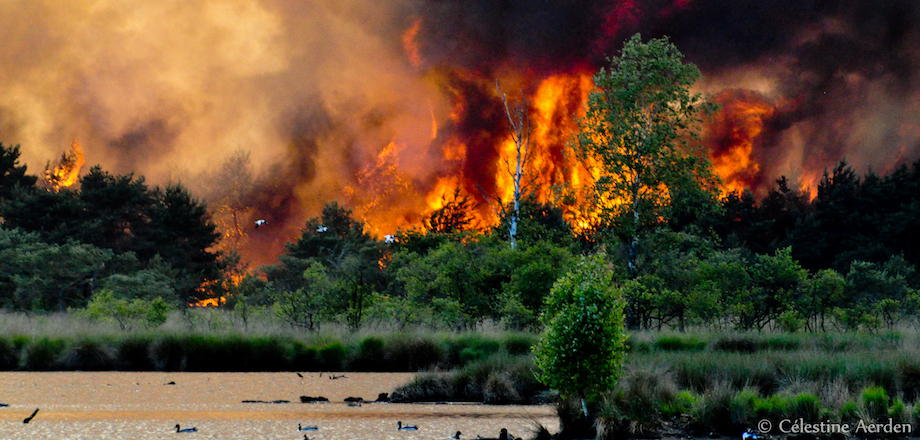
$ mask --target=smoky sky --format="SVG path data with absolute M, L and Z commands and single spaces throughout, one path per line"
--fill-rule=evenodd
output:
M 761 191 L 781 174 L 813 184 L 822 171 L 844 158 L 858 169 L 882 172 L 920 157 L 920 105 L 917 75 L 920 64 L 920 3 L 915 1 L 721 0 L 400 0 L 383 2 L 364 0 L 166 0 L 155 2 L 112 0 L 5 0 L 0 11 L 0 142 L 22 145 L 23 160 L 35 174 L 77 139 L 84 148 L 88 166 L 98 164 L 114 172 L 143 174 L 153 183 L 180 180 L 196 189 L 207 187 L 207 174 L 235 151 L 249 150 L 257 179 L 252 217 L 269 216 L 272 224 L 282 224 L 288 236 L 328 200 L 369 197 L 370 186 L 357 177 L 383 173 L 376 155 L 391 142 L 399 145 L 389 160 L 399 164 L 395 180 L 415 189 L 398 205 L 401 210 L 423 209 L 425 192 L 446 175 L 462 174 L 466 186 L 490 187 L 498 143 L 507 127 L 493 87 L 497 78 L 529 94 L 550 74 L 597 70 L 637 31 L 646 39 L 667 35 L 704 74 L 699 91 L 714 95 L 724 90 L 747 90 L 775 107 L 751 153 L 760 166 L 748 183 Z M 439 153 L 449 138 L 460 138 L 470 148 L 463 163 L 452 163 Z M 406 53 L 404 34 L 417 21 L 420 63 L 414 66 Z M 274 254 L 286 237 L 271 237 Z

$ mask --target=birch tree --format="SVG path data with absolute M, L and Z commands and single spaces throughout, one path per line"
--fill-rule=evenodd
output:
M 514 187 L 512 197 L 512 209 L 509 228 L 509 239 L 511 248 L 516 249 L 516 242 L 517 228 L 520 217 L 520 206 L 524 171 L 530 151 L 530 122 L 528 112 L 528 101 L 524 99 L 517 103 L 509 104 L 507 97 L 500 89 L 496 81 L 496 88 L 502 100 L 509 122 L 512 140 L 515 144 L 515 162 L 512 166 L 509 160 L 505 160 L 506 169 L 511 176 Z

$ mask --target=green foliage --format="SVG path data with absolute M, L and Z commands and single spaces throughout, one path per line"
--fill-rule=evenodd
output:
M 613 222 L 611 226 L 621 241 L 629 245 L 628 258 L 630 273 L 634 273 L 639 236 L 669 213 L 670 194 L 678 194 L 681 187 L 698 187 L 711 188 L 716 179 L 707 160 L 689 141 L 698 135 L 701 115 L 714 109 L 703 101 L 701 95 L 690 90 L 701 75 L 695 65 L 682 63 L 683 56 L 666 37 L 643 43 L 639 35 L 634 35 L 622 48 L 620 57 L 611 58 L 609 69 L 602 68 L 593 78 L 597 89 L 589 95 L 586 116 L 579 120 L 580 129 L 574 146 L 578 159 L 600 164 L 600 175 L 595 184 L 596 203 Z
M 5 146 L 0 142 L 0 203 L 12 197 L 14 189 L 18 187 L 27 188 L 35 185 L 37 181 L 37 176 L 29 176 L 25 174 L 27 169 L 25 165 L 19 165 L 20 149 L 20 145 L 9 146 Z
M 575 396 L 595 401 L 603 393 L 613 388 L 620 374 L 625 348 L 626 335 L 624 331 L 624 303 L 621 292 L 613 286 L 610 271 L 602 256 L 583 257 L 571 271 L 556 282 L 547 301 L 543 315 L 546 330 L 534 350 L 537 365 L 540 370 L 540 381 L 558 391 L 564 396 Z
M 112 252 L 89 245 L 67 241 L 63 244 L 51 244 L 42 242 L 37 234 L 24 232 L 18 229 L 0 229 L 0 303 L 7 307 L 13 307 L 20 310 L 63 310 L 69 307 L 83 305 L 94 281 L 112 258 Z
M 154 328 L 166 322 L 168 312 L 173 308 L 160 296 L 127 299 L 115 296 L 111 290 L 105 288 L 98 291 L 87 304 L 85 308 L 78 311 L 79 314 L 90 319 L 115 321 L 122 331 L 131 331 L 135 325 L 140 324 L 147 328 Z
M 318 330 L 322 317 L 330 311 L 326 306 L 330 298 L 334 293 L 337 287 L 334 281 L 329 278 L 323 265 L 315 261 L 303 273 L 303 286 L 294 291 L 282 290 L 276 291 L 273 296 L 273 310 L 280 319 L 294 327 L 300 328 L 310 331 Z

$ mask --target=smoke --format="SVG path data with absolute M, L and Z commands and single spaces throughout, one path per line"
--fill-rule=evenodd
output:
M 209 177 L 235 150 L 249 150 L 254 172 L 251 219 L 265 218 L 271 226 L 251 232 L 250 260 L 267 263 L 328 200 L 338 200 L 353 208 L 381 234 L 418 222 L 435 187 L 450 180 L 471 194 L 495 191 L 500 145 L 506 137 L 506 119 L 494 88 L 498 78 L 504 90 L 532 97 L 545 79 L 558 75 L 590 75 L 636 31 L 648 38 L 667 35 L 705 75 L 699 90 L 721 97 L 731 112 L 706 131 L 716 157 L 738 157 L 738 139 L 750 140 L 749 164 L 731 171 L 736 183 L 763 192 L 780 173 L 813 188 L 822 171 L 844 157 L 858 168 L 883 172 L 920 156 L 920 94 L 916 76 L 920 62 L 920 4 L 913 2 L 746 0 L 711 2 L 696 0 L 399 0 L 383 2 L 364 0 L 244 0 L 158 1 L 87 0 L 62 3 L 49 0 L 5 0 L 0 23 L 0 141 L 22 145 L 23 160 L 34 174 L 78 139 L 89 162 L 115 172 L 144 174 L 153 184 L 179 180 L 201 195 L 214 193 Z M 547 148 L 555 158 L 564 148 L 564 132 Z M 744 108 L 770 109 L 752 117 Z

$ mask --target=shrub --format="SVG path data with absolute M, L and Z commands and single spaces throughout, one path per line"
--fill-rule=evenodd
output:
M 661 412 L 664 417 L 677 417 L 686 414 L 691 414 L 692 409 L 700 402 L 700 397 L 689 390 L 681 390 L 669 401 L 662 403 Z
M 663 424 L 663 408 L 675 400 L 677 389 L 672 374 L 661 368 L 629 368 L 619 381 L 616 388 L 609 394 L 602 405 L 606 407 L 602 409 L 601 416 L 603 431 L 598 436 L 607 437 L 619 436 L 625 434 L 642 436 L 657 435 Z
M 668 351 L 696 351 L 704 349 L 708 343 L 692 336 L 666 336 L 658 339 L 653 345 L 656 349 Z
M 45 371 L 60 369 L 60 357 L 65 347 L 64 341 L 59 339 L 53 339 L 41 338 L 34 341 L 25 347 L 23 359 L 23 369 L 33 371 Z
M 391 340 L 386 350 L 385 360 L 392 370 L 396 371 L 413 372 L 431 368 L 440 364 L 444 363 L 445 359 L 444 351 L 441 346 L 430 340 L 407 336 L 401 336 Z
M 800 393 L 790 399 L 788 411 L 785 418 L 796 419 L 801 418 L 808 422 L 817 422 L 821 420 L 822 416 L 821 404 L 819 398 L 813 394 L 807 393 Z
M 61 363 L 63 368 L 70 370 L 93 371 L 102 371 L 114 369 L 115 364 L 115 357 L 111 350 L 98 342 L 90 339 L 82 339 L 73 344 L 62 357 Z
M 693 418 L 701 425 L 710 431 L 728 435 L 735 430 L 732 421 L 732 416 L 730 408 L 735 394 L 727 382 L 717 382 L 707 389 L 703 394 L 700 400 L 700 404 L 694 410 Z
M 532 348 L 537 341 L 535 337 L 529 334 L 517 333 L 513 333 L 506 337 L 503 342 L 503 346 L 506 352 L 511 355 L 527 355 L 531 353 Z
M 754 426 L 757 416 L 757 407 L 760 400 L 758 393 L 754 390 L 749 388 L 745 388 L 735 394 L 731 399 L 729 403 L 729 412 L 731 427 L 730 435 L 739 435 L 743 429 L 749 426 Z
M 756 341 L 749 337 L 737 336 L 739 337 L 723 337 L 716 340 L 713 344 L 713 349 L 719 351 L 746 353 L 752 353 L 756 351 L 758 345 Z
M 920 396 L 920 362 L 916 359 L 902 359 L 897 366 L 897 374 L 904 399 L 911 401 L 917 400 Z
M 17 368 L 19 363 L 19 351 L 15 346 L 15 345 L 5 338 L 0 338 L 0 371 L 8 371 Z
M 593 400 L 612 388 L 619 376 L 625 350 L 624 315 L 624 303 L 621 292 L 612 286 L 612 275 L 601 255 L 581 259 L 575 268 L 555 283 L 545 307 L 544 318 L 546 329 L 534 350 L 536 362 L 540 370 L 539 380 L 566 396 L 576 396 Z
M 381 338 L 375 337 L 366 337 L 359 345 L 351 364 L 351 368 L 356 371 L 385 371 L 389 368 L 385 353 L 385 343 Z
M 157 370 L 162 371 L 185 371 L 186 367 L 186 352 L 183 341 L 178 337 L 173 335 L 169 335 L 156 340 L 153 344 L 150 351 L 152 360 Z
M 445 373 L 427 373 L 417 375 L 413 381 L 408 384 L 398 388 L 390 394 L 390 401 L 396 403 L 419 402 L 429 402 L 457 400 L 453 378 L 451 374 Z
M 119 370 L 128 371 L 149 371 L 154 369 L 155 365 L 151 358 L 151 341 L 146 338 L 131 337 L 121 340 L 118 344 L 115 352 L 116 366 Z
M 343 369 L 347 351 L 345 345 L 340 342 L 332 342 L 318 349 L 317 354 L 317 359 L 320 369 L 328 371 L 340 371 Z
M 889 401 L 888 395 L 885 389 L 881 387 L 873 387 L 864 388 L 861 397 L 861 402 L 868 416 L 873 420 L 878 421 L 888 419 Z

